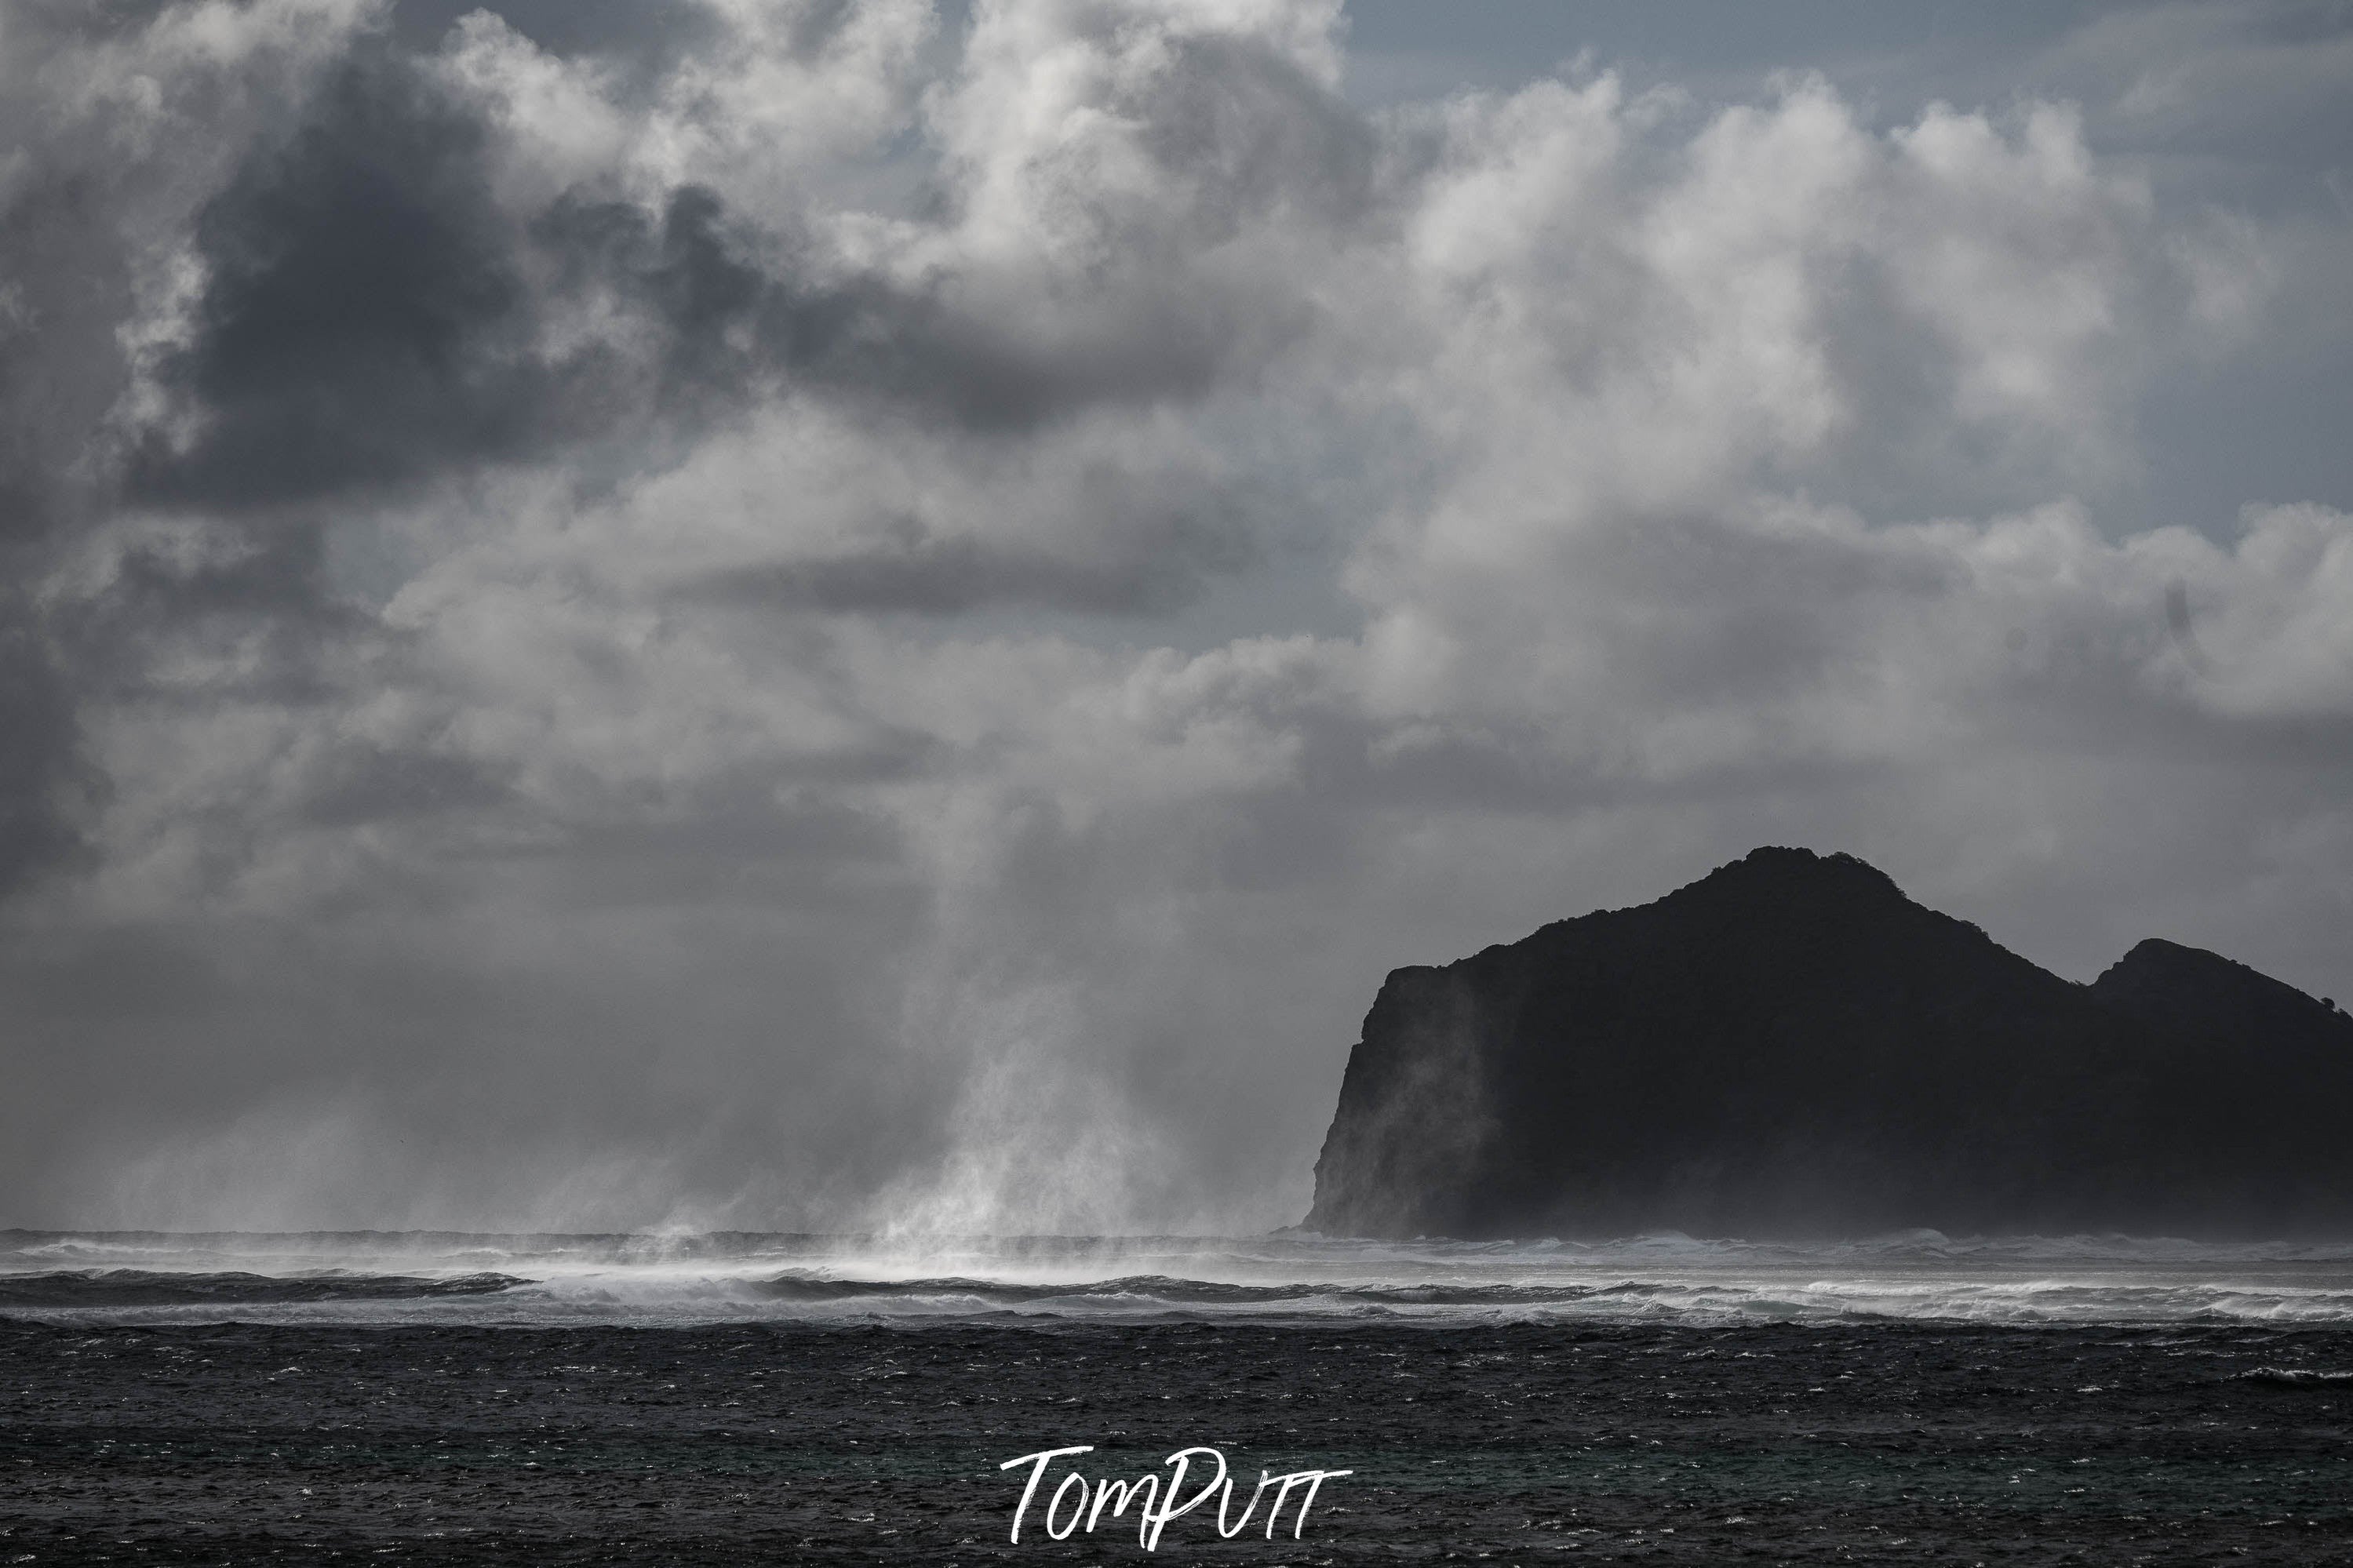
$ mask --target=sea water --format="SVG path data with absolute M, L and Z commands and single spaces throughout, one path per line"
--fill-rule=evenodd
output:
M 0 1231 L 0 1309 L 46 1321 L 187 1322 L 231 1313 L 250 1321 L 512 1324 L 894 1321 L 1008 1316 L 1078 1321 L 1409 1321 L 1439 1325 L 1472 1322 L 1905 1321 L 2030 1324 L 2200 1322 L 2353 1324 L 2353 1244 L 2211 1244 L 2114 1237 L 1951 1238 L 1931 1230 L 1812 1247 L 1698 1240 L 1672 1233 L 1607 1242 L 1371 1242 L 1293 1234 L 1245 1237 L 979 1237 L 760 1235 L 502 1236 L 438 1233 L 77 1234 Z
M 1804 1248 L 1654 1235 L 1604 1244 L 1362 1243 L 1321 1238 L 350 1235 L 0 1235 L 0 1563 L 1219 1563 L 1566 1562 L 2353 1562 L 2353 1246 L 2215 1245 L 2121 1237 L 1957 1238 L 1926 1232 Z M 1027 1456 L 1061 1447 L 1081 1491 L 1167 1472 L 1170 1455 L 1212 1451 L 1240 1479 L 1236 1511 L 1259 1477 L 1330 1472 L 1307 1515 L 1223 1536 L 1213 1507 L 1167 1521 L 1147 1553 L 1130 1517 L 1050 1540 L 1032 1517 L 1013 1542 Z

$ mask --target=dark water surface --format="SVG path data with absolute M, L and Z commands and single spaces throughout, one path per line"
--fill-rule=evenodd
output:
M 2353 1329 L 2243 1326 L 1677 1325 L 973 1321 L 543 1327 L 305 1323 L 111 1325 L 0 1318 L 0 1563 L 2353 1563 Z M 1089 1477 L 1140 1473 L 1182 1446 L 1217 1444 L 1244 1478 L 1316 1466 L 1356 1472 L 1326 1484 L 1303 1537 L 1219 1539 L 1205 1512 L 1178 1517 L 1148 1558 L 1129 1524 L 1047 1542 L 1032 1514 L 1018 1548 L 1007 1543 L 1020 1478 L 999 1462 L 1040 1448 L 1082 1443 Z

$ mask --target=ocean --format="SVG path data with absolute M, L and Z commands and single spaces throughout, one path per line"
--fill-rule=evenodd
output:
M 0 1234 L 0 1563 L 2353 1563 L 2353 1246 L 2221 1246 L 2112 1237 L 1968 1239 L 1923 1233 L 1799 1248 L 1651 1236 L 1605 1245 L 1343 1242 L 1294 1233 L 1256 1237 L 945 1238 L 934 1237 Z

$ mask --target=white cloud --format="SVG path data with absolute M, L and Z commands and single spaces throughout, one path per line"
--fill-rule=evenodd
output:
M 136 934 L 217 1081 L 134 1171 L 132 1207 L 193 1172 L 211 1213 L 301 1222 L 279 1199 L 346 1144 L 386 1188 L 433 1164 L 432 1214 L 644 1223 L 677 1209 L 744 1224 L 1271 1224 L 1293 1216 L 1356 1019 L 1386 967 L 1451 958 L 1546 919 L 1651 895 L 1762 839 L 1856 848 L 2045 960 L 2082 969 L 2146 918 L 2341 994 L 2311 923 L 2346 878 L 2353 519 L 2319 504 L 2251 507 L 2236 534 L 2114 530 L 2104 501 L 2137 468 L 2136 407 L 2181 342 L 2264 312 L 2263 222 L 2168 208 L 2061 103 L 1928 108 L 1883 132 L 1816 79 L 1708 114 L 1599 75 L 1362 115 L 1339 100 L 1335 6 L 1002 0 L 951 40 L 924 6 L 879 0 L 821 27 L 823 9 L 715 5 L 716 38 L 648 84 L 471 16 L 425 68 L 483 132 L 480 183 L 533 298 L 532 353 L 596 368 L 585 392 L 644 419 L 450 456 L 405 487 L 353 487 L 233 515 L 200 500 L 116 508 L 49 559 L 44 614 L 75 636 L 84 727 L 111 784 L 88 874 L 17 895 L 58 974 Z M 213 135 L 119 231 L 141 289 L 124 315 L 153 384 L 133 426 L 197 397 L 158 368 L 210 328 L 190 264 L 203 206 L 372 23 L 366 7 L 280 4 L 171 7 L 147 30 L 53 50 L 65 97 L 163 163 L 191 124 Z M 722 282 L 763 275 L 836 357 L 767 352 L 749 308 L 724 321 L 744 374 L 692 385 L 671 358 L 693 311 L 624 269 L 580 283 L 525 237 L 560 200 L 620 202 L 651 258 L 673 189 L 693 183 L 723 200 Z M 1249 582 L 1297 537 L 1355 631 L 1314 636 L 1279 598 L 1252 634 L 1180 652 L 1162 617 Z M 110 1062 L 161 1052 L 153 1026 L 13 968 L 17 1008 Z M 42 1057 L 45 1121 L 152 1128 L 182 1088 L 97 1086 Z M 100 1212 L 96 1174 L 37 1139 L 6 1172 L 44 1219 Z M 926 201 L 876 170 L 917 164 Z M 2149 842 L 2204 845 L 2158 866 Z

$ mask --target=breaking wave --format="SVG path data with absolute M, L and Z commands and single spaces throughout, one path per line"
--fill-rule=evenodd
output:
M 526 1282 L 509 1276 L 487 1273 L 438 1279 L 344 1272 L 280 1277 L 247 1272 L 180 1272 L 122 1268 L 0 1275 L 0 1310 L 12 1307 L 90 1308 L 416 1300 L 482 1295 Z
M 2284 1387 L 2323 1390 L 2340 1389 L 2353 1383 L 2353 1370 L 2333 1370 L 2262 1366 L 2234 1375 L 2237 1381 Z
M 0 1231 L 0 1314 L 25 1320 L 424 1321 L 533 1324 L 757 1321 L 920 1322 L 972 1320 L 1537 1321 L 2131 1323 L 2353 1323 L 2353 1245 L 2213 1244 L 2116 1237 L 1954 1238 L 1926 1230 L 1812 1247 L 1699 1239 L 1671 1233 L 1599 1243 L 1363 1242 L 1292 1232 L 1252 1237 L 914 1237 L 718 1234 L 664 1236 L 501 1236 L 447 1233 L 161 1234 Z

